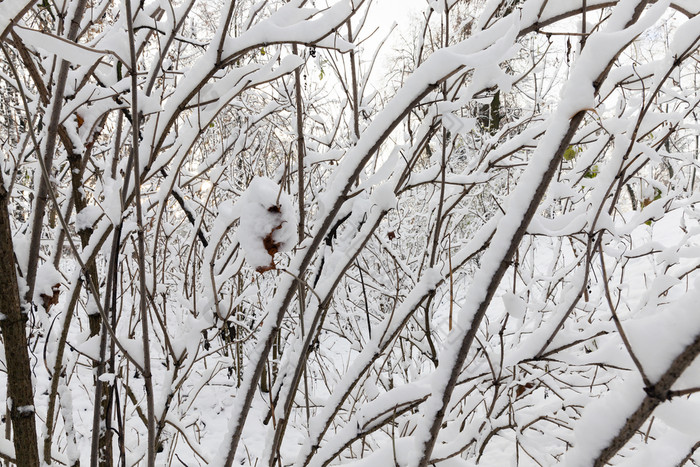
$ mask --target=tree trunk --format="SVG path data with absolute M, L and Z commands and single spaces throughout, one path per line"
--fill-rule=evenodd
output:
M 14 435 L 13 439 L 15 448 L 17 465 L 24 467 L 39 466 L 39 461 L 33 395 L 26 329 L 27 315 L 21 312 L 9 216 L 7 208 L 9 195 L 4 187 L 0 187 L 0 318 L 0 323 L 6 358 L 10 415 Z

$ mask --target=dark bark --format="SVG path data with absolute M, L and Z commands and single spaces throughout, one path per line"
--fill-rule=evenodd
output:
M 6 357 L 8 388 L 8 402 L 10 406 L 10 416 L 14 435 L 13 439 L 18 466 L 27 467 L 39 466 L 39 461 L 31 373 L 26 332 L 27 314 L 21 311 L 19 293 L 15 266 L 13 244 L 8 209 L 9 195 L 4 187 L 0 187 L 0 310 L 1 316 L 0 325 Z

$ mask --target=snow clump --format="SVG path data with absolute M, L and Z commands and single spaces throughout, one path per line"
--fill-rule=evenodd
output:
M 297 218 L 290 195 L 281 190 L 278 184 L 268 178 L 262 177 L 255 177 L 237 203 L 237 210 L 240 214 L 240 223 L 237 235 L 247 263 L 261 273 L 275 269 L 274 257 L 275 253 L 287 251 L 295 244 L 297 237 Z

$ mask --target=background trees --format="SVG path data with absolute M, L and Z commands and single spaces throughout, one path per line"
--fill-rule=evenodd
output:
M 22 465 L 45 463 L 285 465 L 408 465 L 492 463 L 598 465 L 662 458 L 659 465 L 691 462 L 700 436 L 700 428 L 683 416 L 696 410 L 693 363 L 700 348 L 697 301 L 697 65 L 700 25 L 694 1 L 430 1 L 411 41 L 398 52 L 373 38 L 366 19 L 376 11 L 370 1 L 156 2 L 5 2 L 0 5 L 3 32 L 0 83 L 2 174 L 0 238 L 3 366 L 8 413 L 1 455 Z M 389 80 L 377 73 L 384 53 L 397 60 Z

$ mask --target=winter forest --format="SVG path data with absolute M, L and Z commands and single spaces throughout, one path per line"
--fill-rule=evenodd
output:
M 700 465 L 700 11 L 699 0 L 0 0 L 0 401 L 0 464 L 10 466 L 296 466 L 411 467 L 600 466 L 655 467 Z

